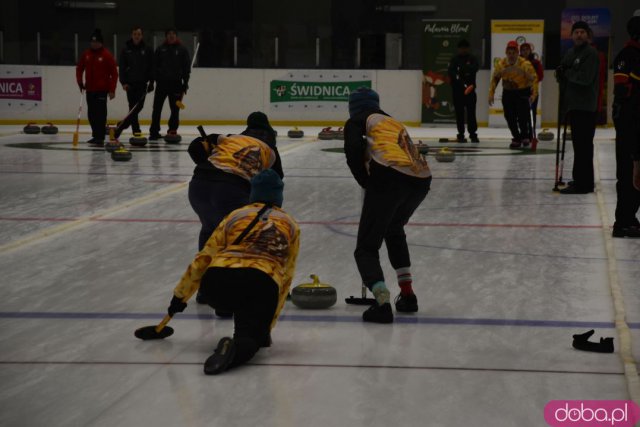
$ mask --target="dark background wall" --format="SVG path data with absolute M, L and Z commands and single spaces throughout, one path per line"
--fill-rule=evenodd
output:
M 198 60 L 201 66 L 233 67 L 234 37 L 238 46 L 237 65 L 241 67 L 259 67 L 312 68 L 316 66 L 316 38 L 320 48 L 319 67 L 324 68 L 354 68 L 356 64 L 356 37 L 361 39 L 361 68 L 385 68 L 385 33 L 402 35 L 402 69 L 420 69 L 422 64 L 422 41 L 423 19 L 472 19 L 472 50 L 488 64 L 490 48 L 490 19 L 545 19 L 545 68 L 553 68 L 559 60 L 559 35 L 561 10 L 567 7 L 609 7 L 612 17 L 612 47 L 614 52 L 620 49 L 627 37 L 625 29 L 627 20 L 640 5 L 638 0 L 614 0 L 609 2 L 593 0 L 317 0 L 310 2 L 295 0 L 224 0 L 144 0 L 134 1 L 114 0 L 118 7 L 114 10 L 93 10 L 56 7 L 56 0 L 5 0 L 0 3 L 0 30 L 3 34 L 3 55 L 5 63 L 36 63 L 36 33 L 40 33 L 40 64 L 73 64 L 75 60 L 74 33 L 78 34 L 80 51 L 87 47 L 90 34 L 96 26 L 103 30 L 108 48 L 113 49 L 113 34 L 117 35 L 117 48 L 121 48 L 133 25 L 141 25 L 146 31 L 145 38 L 150 45 L 155 35 L 156 43 L 161 43 L 165 28 L 177 27 L 185 44 L 192 50 L 194 34 L 198 36 L 201 46 Z M 436 13 L 399 13 L 378 11 L 379 7 L 390 5 L 426 5 L 437 7 Z M 278 37 L 278 63 L 275 57 L 275 37 Z

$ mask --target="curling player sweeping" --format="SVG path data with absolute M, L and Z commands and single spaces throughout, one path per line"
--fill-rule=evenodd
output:
M 349 94 L 349 118 L 344 127 L 344 147 L 347 163 L 355 179 L 365 191 L 354 257 L 363 282 L 373 294 L 377 302 L 362 314 L 364 322 L 393 323 L 393 314 L 390 303 L 390 294 L 387 288 L 379 259 L 379 249 L 385 241 L 390 261 L 396 272 L 401 291 L 395 301 L 396 310 L 400 312 L 414 312 L 418 311 L 417 296 L 413 293 L 410 257 L 404 227 L 413 213 L 425 198 L 430 188 L 431 173 L 426 161 L 421 155 L 402 124 L 380 109 L 378 93 L 368 88 L 361 88 Z
M 234 336 L 220 339 L 214 353 L 204 363 L 204 372 L 208 375 L 215 375 L 249 361 L 261 347 L 271 346 L 270 331 L 273 327 L 286 300 L 294 273 L 299 246 L 299 226 L 281 207 L 283 200 L 283 182 L 275 171 L 269 169 L 257 174 L 251 181 L 252 186 L 249 204 L 230 213 L 219 225 L 212 236 L 187 269 L 176 288 L 168 310 L 168 316 L 159 327 L 145 327 L 136 331 L 136 336 L 144 340 L 162 338 L 171 334 L 163 333 L 162 328 L 174 314 L 184 310 L 190 297 L 200 288 L 211 306 L 232 312 L 234 317 Z

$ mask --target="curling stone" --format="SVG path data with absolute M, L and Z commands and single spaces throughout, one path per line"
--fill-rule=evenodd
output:
M 129 142 L 131 146 L 138 147 L 144 147 L 147 143 L 148 141 L 146 137 L 143 137 L 141 133 L 135 133 L 134 136 L 129 139 Z
M 328 127 L 323 129 L 322 130 L 318 135 L 319 140 L 329 140 L 334 139 L 334 131 L 330 128 L 332 127 Z
M 178 144 L 180 143 L 182 138 L 179 134 L 175 133 L 167 133 L 164 137 L 164 141 L 169 144 Z
M 547 129 L 544 129 L 540 132 L 539 132 L 537 136 L 540 141 L 552 141 L 554 138 L 554 134 Z
M 310 276 L 314 283 L 303 283 L 293 288 L 291 292 L 291 300 L 297 307 L 305 309 L 324 309 L 333 306 L 337 300 L 337 296 L 336 289 L 328 284 L 320 283 L 318 276 L 312 274 Z
M 436 152 L 435 157 L 438 162 L 453 162 L 455 159 L 455 153 L 447 148 L 448 147 L 445 147 Z
M 118 143 L 120 142 L 116 140 L 110 140 L 104 144 L 104 147 L 105 151 L 112 153 L 122 147 L 122 144 Z
M 132 153 L 122 146 L 115 150 L 111 153 L 112 160 L 117 161 L 127 161 L 131 160 L 132 156 Z
M 442 143 L 446 143 L 449 142 L 449 139 L 447 138 L 439 138 L 438 142 Z
M 342 140 L 344 140 L 344 132 L 343 127 L 339 127 L 337 131 L 334 131 L 333 139 Z
M 43 126 L 41 130 L 43 134 L 53 135 L 58 133 L 58 129 L 57 127 L 53 125 L 54 124 L 50 122 L 45 126 Z
M 301 138 L 304 136 L 304 132 L 297 127 L 293 127 L 295 128 L 288 131 L 288 137 L 291 138 Z
M 429 146 L 421 141 L 422 140 L 419 140 L 417 145 L 416 146 L 420 155 L 427 155 L 429 151 Z
M 39 134 L 41 130 L 39 126 L 35 125 L 35 123 L 34 122 L 30 122 L 32 123 L 28 123 L 23 129 L 23 132 L 26 134 Z

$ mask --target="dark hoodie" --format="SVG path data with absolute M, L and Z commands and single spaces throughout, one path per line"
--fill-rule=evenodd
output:
M 136 46 L 131 39 L 126 42 L 126 46 L 121 50 L 119 58 L 119 75 L 121 84 L 125 84 L 144 83 L 148 82 L 151 78 L 153 63 L 153 52 L 151 48 L 146 46 L 143 40 Z
M 630 118 L 631 121 L 636 120 L 640 117 L 640 41 L 632 39 L 625 44 L 625 46 L 616 56 L 613 63 L 614 77 L 614 116 Z M 635 161 L 640 159 L 640 140 L 636 139 L 632 154 Z
M 160 82 L 181 82 L 182 86 L 187 86 L 190 76 L 190 57 L 186 48 L 178 40 L 175 44 L 170 44 L 166 42 L 159 46 L 155 52 L 153 72 L 153 80 Z

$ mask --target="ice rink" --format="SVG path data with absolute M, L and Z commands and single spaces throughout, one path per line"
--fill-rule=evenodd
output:
M 616 199 L 613 129 L 598 129 L 596 136 L 597 193 L 582 195 L 554 194 L 555 142 L 541 142 L 536 153 L 508 149 L 507 129 L 480 129 L 481 144 L 438 143 L 438 137 L 455 137 L 454 128 L 409 128 L 411 136 L 435 149 L 446 146 L 464 149 L 452 163 L 439 163 L 427 156 L 434 176 L 431 191 L 406 228 L 412 259 L 412 272 L 420 309 L 415 315 L 397 315 L 393 325 L 363 324 L 361 306 L 345 305 L 344 298 L 360 294 L 360 279 L 353 259 L 361 193 L 341 154 L 342 141 L 318 141 L 319 127 L 303 127 L 305 138 L 295 140 L 286 138 L 288 127 L 276 126 L 285 175 L 285 208 L 301 225 L 301 246 L 294 285 L 308 281 L 311 273 L 338 290 L 338 304 L 325 311 L 300 310 L 288 302 L 273 333 L 273 347 L 261 350 L 250 364 L 215 377 L 203 375 L 202 365 L 222 336 L 232 335 L 232 320 L 216 319 L 211 308 L 192 302 L 170 322 L 176 334 L 162 341 L 141 341 L 132 336 L 135 328 L 158 323 L 166 312 L 172 290 L 196 252 L 199 222 L 187 199 L 187 187 L 194 166 L 185 149 L 197 133 L 194 126 L 181 126 L 181 145 L 153 144 L 134 150 L 130 162 L 114 162 L 103 149 L 87 147 L 88 127 L 83 127 L 78 149 L 71 147 L 73 126 L 61 126 L 59 135 L 24 135 L 20 125 L 0 127 L 0 284 L 0 426 L 306 426 L 453 426 L 512 427 L 545 426 L 544 407 L 551 400 L 598 399 L 629 399 L 629 383 L 622 358 L 640 354 L 640 240 L 610 238 Z M 572 334 L 595 329 L 594 339 L 615 337 L 615 354 L 584 353 L 571 348 Z M 383 246 L 381 256 L 392 298 L 400 291 Z M 243 126 L 205 126 L 209 133 L 240 132 Z M 569 143 L 564 171 L 565 182 L 571 178 L 572 151 Z M 631 339 L 621 346 L 620 333 L 629 327 Z

